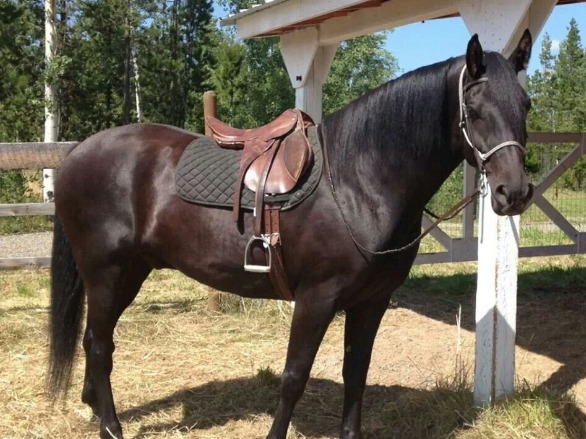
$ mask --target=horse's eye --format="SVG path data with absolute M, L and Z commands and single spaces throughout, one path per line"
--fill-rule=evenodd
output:
M 471 120 L 475 120 L 479 119 L 479 115 L 475 109 L 469 106 L 467 108 L 468 115 Z

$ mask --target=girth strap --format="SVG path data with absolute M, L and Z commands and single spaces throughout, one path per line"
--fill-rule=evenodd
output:
M 283 300 L 289 301 L 293 301 L 294 299 L 284 266 L 280 236 L 280 215 L 281 203 L 276 204 L 268 203 L 264 207 L 264 224 L 265 234 L 270 236 L 270 244 L 272 248 L 272 259 L 271 270 L 269 274 L 272 283 L 278 296 Z M 268 252 L 265 252 L 268 258 Z

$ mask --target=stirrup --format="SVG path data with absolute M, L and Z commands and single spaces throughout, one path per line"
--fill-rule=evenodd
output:
M 249 241 L 247 245 L 245 250 L 244 261 L 244 270 L 249 272 L 260 273 L 270 273 L 272 264 L 272 258 L 270 236 L 261 234 L 260 236 L 252 236 Z M 269 254 L 268 265 L 256 265 L 252 264 L 250 266 L 247 262 L 249 251 L 251 244 L 256 241 L 261 241 L 268 250 Z

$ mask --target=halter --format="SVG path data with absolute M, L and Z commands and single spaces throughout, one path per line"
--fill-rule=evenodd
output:
M 471 139 L 472 137 L 468 131 L 472 125 L 470 121 L 465 100 L 465 92 L 475 85 L 483 82 L 487 82 L 488 78 L 484 77 L 470 82 L 464 86 L 464 78 L 466 70 L 466 63 L 461 72 L 459 80 L 459 94 L 460 116 L 459 125 L 466 140 L 469 145 L 473 150 L 477 159 L 480 171 L 484 174 L 485 172 L 484 164 L 493 154 L 502 149 L 509 146 L 518 147 L 525 156 L 526 150 L 519 142 L 513 141 L 506 141 L 497 145 L 486 153 L 482 153 L 473 143 Z

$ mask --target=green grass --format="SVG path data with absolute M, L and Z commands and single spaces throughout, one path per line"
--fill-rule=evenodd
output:
M 26 297 L 31 297 L 33 296 L 33 292 L 31 288 L 29 286 L 25 285 L 17 285 L 17 293 L 19 296 Z
M 52 231 L 53 225 L 52 217 L 40 216 L 26 216 L 24 217 L 0 217 L 0 235 L 7 235 L 39 232 Z

